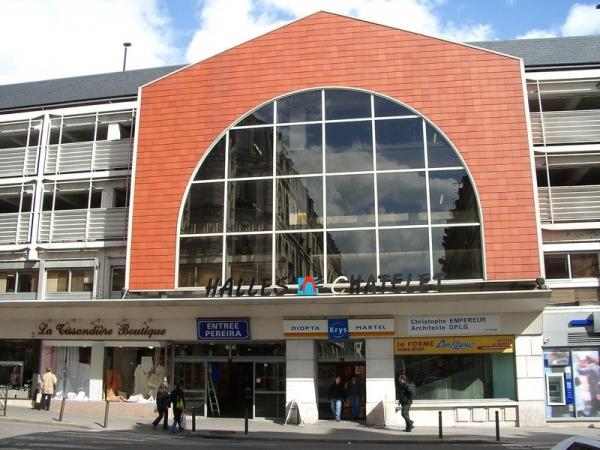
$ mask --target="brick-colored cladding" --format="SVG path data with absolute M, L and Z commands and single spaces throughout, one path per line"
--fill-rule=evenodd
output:
M 142 88 L 135 178 L 129 288 L 135 290 L 174 289 L 177 222 L 184 191 L 200 158 L 222 132 L 245 113 L 262 103 L 292 91 L 314 87 L 342 86 L 360 88 L 389 96 L 407 104 L 435 123 L 458 148 L 473 176 L 480 198 L 483 215 L 487 280 L 532 279 L 540 275 L 531 166 L 529 155 L 520 62 L 516 59 L 421 35 L 328 13 L 320 12 L 196 64 Z

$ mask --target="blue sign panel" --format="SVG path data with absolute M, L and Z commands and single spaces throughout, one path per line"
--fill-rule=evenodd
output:
M 316 285 L 316 280 L 310 276 L 304 277 L 298 277 L 298 284 L 297 295 L 304 296 L 311 296 L 318 295 L 318 289 Z
M 571 376 L 571 374 L 566 374 L 565 381 L 565 390 L 566 404 L 569 405 L 573 405 L 575 402 L 574 395 L 574 391 L 573 380 Z
M 250 330 L 249 319 L 197 319 L 197 330 L 198 340 L 209 340 L 213 341 L 234 340 L 250 340 Z
M 349 330 L 348 319 L 328 319 L 328 336 L 330 340 L 345 340 L 349 339 Z

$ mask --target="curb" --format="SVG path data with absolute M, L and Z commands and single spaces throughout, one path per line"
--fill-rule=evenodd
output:
M 54 419 L 51 421 L 34 420 L 28 419 L 17 418 L 6 416 L 1 416 L 0 421 L 7 421 L 12 422 L 34 424 L 52 426 L 77 428 L 87 430 L 96 430 L 96 428 L 89 426 L 83 425 L 67 422 L 59 422 L 58 420 Z

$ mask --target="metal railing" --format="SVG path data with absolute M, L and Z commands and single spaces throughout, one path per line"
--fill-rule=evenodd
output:
M 586 186 L 571 186 L 539 187 L 538 192 L 541 220 L 544 223 L 570 222 L 577 221 L 600 221 L 600 185 L 588 185 Z
M 44 173 L 48 174 L 76 172 L 96 171 L 118 169 L 125 169 L 129 168 L 132 154 L 132 139 L 121 139 L 112 141 L 83 142 L 49 145 L 48 148 Z
M 39 241 L 45 243 L 68 242 L 81 242 L 111 240 L 125 240 L 127 236 L 127 226 L 128 208 L 124 207 L 117 208 L 104 208 L 90 209 L 46 211 L 41 214 L 39 234 Z
M 0 214 L 0 244 L 11 244 L 28 243 L 30 240 L 31 213 L 9 213 L 7 214 Z
M 531 120 L 532 136 L 534 145 L 572 144 L 583 143 L 600 143 L 600 110 L 575 110 L 571 111 L 563 111 L 531 112 Z
M 35 175 L 36 171 L 36 163 L 38 150 L 36 146 L 31 146 L 27 147 L 20 147 L 0 149 L 0 177 L 14 177 Z

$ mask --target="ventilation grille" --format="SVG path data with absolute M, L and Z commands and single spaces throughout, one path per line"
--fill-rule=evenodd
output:
M 600 334 L 590 336 L 586 333 L 568 333 L 567 340 L 568 344 L 596 345 L 600 345 Z

